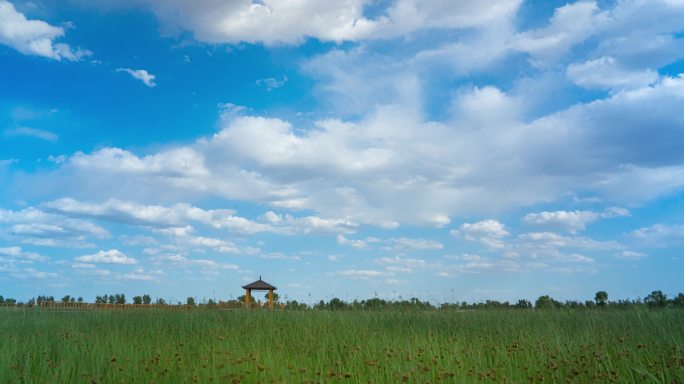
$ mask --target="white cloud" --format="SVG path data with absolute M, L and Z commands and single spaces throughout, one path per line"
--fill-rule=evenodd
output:
M 547 269 L 549 265 L 537 262 L 523 262 L 515 260 L 505 259 L 492 260 L 484 258 L 479 258 L 471 260 L 464 260 L 465 262 L 453 264 L 448 264 L 440 267 L 437 276 L 448 277 L 458 276 L 466 274 L 494 273 L 501 272 L 511 272 L 516 273 Z
M 608 207 L 601 213 L 601 217 L 606 218 L 626 217 L 631 216 L 631 212 L 627 209 L 619 207 Z
M 0 255 L 10 257 L 12 261 L 21 261 L 30 263 L 36 261 L 44 261 L 48 260 L 48 258 L 39 254 L 22 250 L 22 248 L 18 246 L 13 246 L 11 247 L 0 247 Z
M 14 271 L 9 274 L 14 278 L 23 280 L 30 279 L 36 279 L 57 278 L 59 275 L 53 272 L 48 272 L 37 270 L 33 268 L 26 268 L 20 269 Z
M 650 69 L 638 70 L 638 71 L 622 68 L 614 57 L 602 57 L 581 63 L 570 64 L 567 69 L 567 76 L 578 85 L 587 88 L 612 89 L 621 89 L 638 88 L 654 84 L 659 78 L 657 71 Z
M 382 276 L 388 274 L 388 272 L 386 272 L 375 270 L 367 270 L 349 269 L 333 273 L 331 273 L 332 275 L 341 276 L 357 279 L 368 279 L 374 277 Z
M 587 237 L 575 236 L 564 236 L 550 232 L 531 232 L 519 235 L 518 238 L 522 243 L 518 246 L 524 249 L 535 249 L 538 251 L 551 250 L 555 253 L 555 248 L 579 248 L 597 250 L 619 249 L 624 247 L 616 241 L 601 241 L 592 239 Z
M 69 218 L 30 207 L 17 211 L 0 209 L 0 232 L 5 232 L 12 238 L 19 239 L 22 243 L 46 246 L 83 247 L 91 246 L 88 241 L 94 239 L 102 239 L 110 236 L 109 231 L 87 220 L 73 218 Z M 3 224 L 9 224 L 8 227 L 3 228 Z
M 684 225 L 669 225 L 658 223 L 647 227 L 642 227 L 631 232 L 630 235 L 633 237 L 650 245 L 659 246 L 667 246 L 684 242 Z
M 27 19 L 25 15 L 17 11 L 13 4 L 5 0 L 0 0 L 0 44 L 5 44 L 24 54 L 40 56 L 56 60 L 61 60 L 78 61 L 83 57 L 92 54 L 88 51 L 79 49 L 72 49 L 69 45 L 62 43 L 56 43 L 55 40 L 65 35 L 63 28 L 54 26 L 40 20 L 33 20 Z
M 299 44 L 309 37 L 325 41 L 341 42 L 368 39 L 400 37 L 423 29 L 447 29 L 474 28 L 497 23 L 512 17 L 520 4 L 521 0 L 498 0 L 483 4 L 460 0 L 456 1 L 426 0 L 418 2 L 414 0 L 399 0 L 384 9 L 381 15 L 371 19 L 364 16 L 364 8 L 372 3 L 367 0 L 344 0 L 332 2 L 320 0 L 302 0 L 295 6 L 285 0 L 267 0 L 256 2 L 245 0 L 219 3 L 209 0 L 198 0 L 191 4 L 180 1 L 142 0 L 138 2 L 151 8 L 166 28 L 167 33 L 177 33 L 182 30 L 191 31 L 196 39 L 210 43 L 230 43 Z
M 458 231 L 451 231 L 455 235 L 462 234 L 465 236 L 479 236 L 497 238 L 505 237 L 510 235 L 506 229 L 505 225 L 495 220 L 484 220 L 474 223 L 462 223 Z
M 128 256 L 116 249 L 110 249 L 112 250 L 103 251 L 101 250 L 94 254 L 80 256 L 75 258 L 76 261 L 87 263 L 94 263 L 117 264 L 135 264 L 138 262 L 133 258 Z
M 428 267 L 428 263 L 423 259 L 404 258 L 397 256 L 393 257 L 383 257 L 375 260 L 375 264 L 384 265 L 388 271 L 392 272 L 396 272 L 413 273 L 419 270 L 424 269 Z
M 123 280 L 144 281 L 152 281 L 157 280 L 157 276 L 153 274 L 145 272 L 144 268 L 140 267 L 142 268 L 138 268 L 131 272 L 120 275 L 119 278 Z
M 165 264 L 169 263 L 176 266 L 180 266 L 185 268 L 192 267 L 197 267 L 206 270 L 239 270 L 238 266 L 234 264 L 218 262 L 210 259 L 196 259 L 177 254 L 173 254 L 169 255 L 161 255 L 153 257 L 152 261 L 157 264 Z
M 148 71 L 141 69 L 121 68 L 117 68 L 115 72 L 124 72 L 129 74 L 135 79 L 142 81 L 146 86 L 151 87 L 156 87 L 155 79 L 155 75 L 150 74 Z
M 279 80 L 275 78 L 268 78 L 260 79 L 256 81 L 256 85 L 265 87 L 269 92 L 282 87 L 286 84 L 288 80 L 287 76 L 283 76 L 282 80 Z
M 425 250 L 439 250 L 443 249 L 443 244 L 437 241 L 428 239 L 416 238 L 411 238 L 402 237 L 398 238 L 391 238 L 387 240 L 387 243 L 392 244 L 395 249 Z
M 537 213 L 530 213 L 523 217 L 523 221 L 528 224 L 547 227 L 550 228 L 566 230 L 572 233 L 585 229 L 587 224 L 597 220 L 600 217 L 598 213 L 590 211 L 556 211 L 552 212 L 544 211 Z
M 607 16 L 604 12 L 601 12 L 595 1 L 578 1 L 574 3 L 567 4 L 556 9 L 553 16 L 550 20 L 549 25 L 543 28 L 524 32 L 516 36 L 513 46 L 517 49 L 531 54 L 533 58 L 544 61 L 558 59 L 565 55 L 574 45 L 582 42 L 598 31 L 600 24 L 604 22 Z
M 367 245 L 365 241 L 361 240 L 352 239 L 348 239 L 344 236 L 342 235 L 338 235 L 336 239 L 337 240 L 337 244 L 342 245 L 346 245 L 359 249 L 365 248 Z
M 24 136 L 36 138 L 47 141 L 51 142 L 55 142 L 58 140 L 58 136 L 51 132 L 44 130 L 22 126 L 22 127 L 13 128 L 5 130 L 4 132 L 6 136 Z
M 644 258 L 649 256 L 650 255 L 644 253 L 627 250 L 622 251 L 622 252 L 615 254 L 615 257 L 619 259 L 634 260 L 636 260 Z

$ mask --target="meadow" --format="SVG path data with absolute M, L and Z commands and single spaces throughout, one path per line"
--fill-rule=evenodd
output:
M 394 383 L 482 382 L 503 383 L 544 382 L 559 383 L 628 382 L 639 383 L 684 383 L 684 311 L 680 309 L 570 310 L 489 310 L 467 311 L 437 310 L 407 311 L 342 311 L 316 310 L 294 311 L 194 309 L 71 310 L 0 308 L 0 383 L 236 383 L 299 382 Z

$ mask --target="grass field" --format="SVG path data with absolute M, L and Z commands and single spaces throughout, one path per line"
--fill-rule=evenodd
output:
M 168 309 L 128 310 L 70 310 L 12 309 L 0 309 L 0 383 L 208 383 L 315 382 L 384 383 L 407 382 L 433 383 L 440 382 L 550 382 L 554 383 L 633 382 L 684 383 L 684 311 L 672 309 L 650 311 L 641 309 L 624 310 L 548 311 L 517 310 L 497 311 L 422 311 L 410 312 L 358 311 L 174 310 Z

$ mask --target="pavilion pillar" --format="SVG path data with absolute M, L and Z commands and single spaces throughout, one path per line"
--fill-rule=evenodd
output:
M 273 308 L 273 289 L 269 289 L 269 296 L 268 294 L 269 302 L 269 308 Z
M 246 304 L 249 309 L 251 306 L 251 289 L 246 289 Z

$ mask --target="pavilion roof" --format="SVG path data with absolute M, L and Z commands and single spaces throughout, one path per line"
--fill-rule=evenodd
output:
M 261 290 L 268 290 L 272 289 L 274 290 L 278 289 L 274 286 L 264 281 L 260 278 L 256 281 L 241 287 L 244 289 Z

